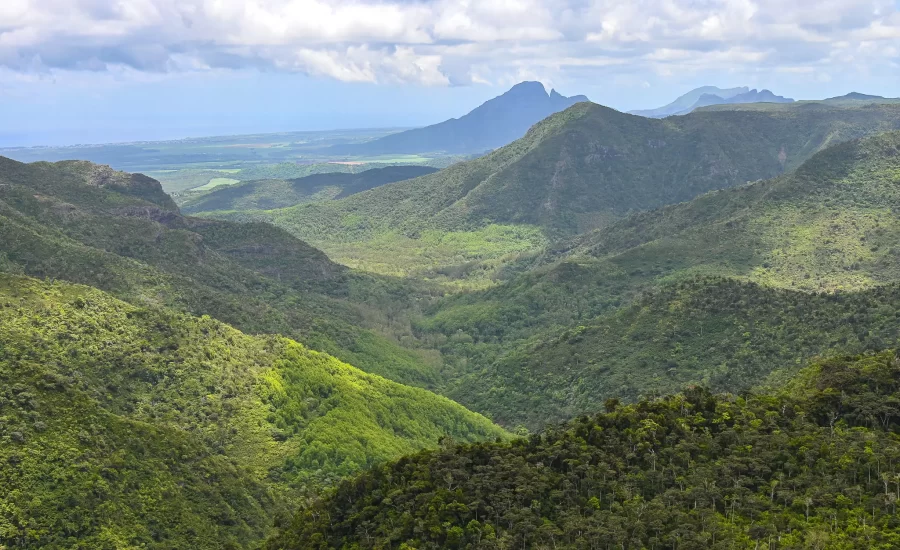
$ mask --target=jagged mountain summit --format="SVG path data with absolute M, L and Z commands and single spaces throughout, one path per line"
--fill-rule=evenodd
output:
M 724 89 L 713 86 L 704 86 L 690 91 L 679 97 L 671 103 L 659 108 L 643 110 L 633 110 L 628 113 L 651 118 L 664 118 L 671 115 L 679 113 L 692 107 L 703 95 L 714 95 L 723 98 L 730 98 L 737 95 L 746 93 L 750 91 L 748 86 Z
M 433 125 L 394 134 L 362 144 L 337 145 L 330 148 L 330 152 L 336 154 L 356 155 L 409 154 L 431 152 L 442 152 L 452 154 L 469 154 L 482 153 L 505 145 L 524 136 L 530 127 L 541 120 L 580 102 L 590 101 L 583 95 L 566 97 L 553 90 L 548 93 L 540 82 L 529 81 L 517 84 L 505 93 L 486 102 L 469 113 L 457 119 L 452 119 Z
M 706 86 L 691 91 L 675 100 L 673 103 L 657 109 L 632 111 L 628 113 L 651 118 L 663 118 L 674 115 L 685 115 L 699 108 L 713 105 L 759 103 L 793 103 L 794 99 L 776 95 L 769 90 L 750 89 L 746 87 L 722 89 L 711 86 Z
M 713 105 L 726 105 L 737 104 L 760 103 L 793 103 L 794 99 L 776 95 L 772 92 L 766 89 L 759 91 L 754 89 L 747 92 L 726 98 L 713 94 L 705 94 L 700 97 L 696 103 L 689 108 L 674 114 L 681 115 L 687 114 L 697 109 Z

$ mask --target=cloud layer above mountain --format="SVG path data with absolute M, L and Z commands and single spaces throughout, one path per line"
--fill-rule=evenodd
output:
M 351 82 L 393 82 L 446 85 L 576 76 L 599 67 L 621 76 L 649 71 L 662 75 L 693 70 L 726 70 L 756 68 L 828 78 L 829 72 L 897 70 L 900 62 L 900 9 L 894 0 L 799 0 L 789 3 L 778 0 L 438 0 L 367 1 L 351 0 L 3 0 L 0 4 L 0 66 L 19 74 L 49 72 L 134 70 L 152 74 L 252 68 L 301 73 Z

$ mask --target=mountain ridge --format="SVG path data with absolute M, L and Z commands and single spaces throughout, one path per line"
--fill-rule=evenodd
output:
M 793 172 L 780 177 L 706 194 L 688 202 L 634 215 L 606 228 L 575 239 L 570 247 L 489 290 L 449 297 L 431 307 L 417 326 L 422 338 L 447 337 L 441 348 L 449 372 L 457 373 L 447 388 L 451 397 L 508 425 L 540 426 L 551 410 L 559 411 L 554 420 L 584 412 L 585 402 L 596 402 L 598 395 L 636 397 L 654 389 L 673 390 L 669 383 L 704 383 L 732 389 L 744 388 L 770 374 L 771 365 L 791 358 L 801 363 L 817 353 L 857 352 L 898 342 L 891 310 L 900 276 L 896 261 L 900 245 L 900 227 L 894 214 L 900 206 L 900 133 L 895 132 L 834 145 L 817 154 Z M 704 283 L 696 294 L 686 293 L 653 310 L 642 301 L 645 294 L 658 293 L 696 277 L 713 278 L 712 287 Z M 758 356 L 743 360 L 756 374 L 739 374 L 732 358 L 749 350 Z M 721 278 L 759 285 L 760 290 L 716 285 Z M 731 318 L 728 302 L 743 304 Z M 717 306 L 687 308 L 697 295 L 697 303 Z M 752 310 L 752 304 L 768 304 L 771 309 Z M 838 319 L 847 315 L 836 327 L 828 319 Z
M 499 247 L 495 254 L 484 236 L 489 231 L 517 232 L 529 235 L 522 252 L 534 252 L 545 243 L 606 226 L 634 212 L 689 200 L 711 190 L 730 187 L 791 171 L 822 148 L 836 142 L 900 128 L 900 106 L 893 104 L 832 105 L 809 109 L 801 104 L 778 104 L 779 110 L 701 110 L 684 116 L 658 120 L 630 115 L 590 103 L 580 103 L 535 125 L 522 139 L 475 160 L 459 163 L 434 174 L 384 186 L 339 200 L 278 210 L 235 213 L 211 213 L 215 218 L 268 220 L 320 248 L 339 261 L 354 261 L 356 267 L 380 269 L 386 264 L 393 275 L 403 266 L 390 260 L 406 262 L 427 256 L 435 246 L 425 247 L 424 239 L 448 233 L 470 236 L 485 244 L 471 260 L 450 249 L 436 258 L 437 268 L 426 265 L 422 269 L 451 269 L 481 261 L 487 278 L 499 275 L 497 263 L 511 247 Z M 378 247 L 377 264 L 365 263 L 367 251 Z

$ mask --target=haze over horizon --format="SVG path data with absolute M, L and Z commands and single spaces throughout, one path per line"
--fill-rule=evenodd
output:
M 53 145 L 168 139 L 224 134 L 349 128 L 422 126 L 459 116 L 523 80 L 538 80 L 566 95 L 584 94 L 598 103 L 625 110 L 657 107 L 698 86 L 767 88 L 795 99 L 820 99 L 852 91 L 895 97 L 900 79 L 900 4 L 896 0 L 800 2 L 788 7 L 774 0 L 646 1 L 623 4 L 604 0 L 551 2 L 544 0 L 523 0 L 506 2 L 273 0 L 269 1 L 144 0 L 114 3 L 101 0 L 12 0 L 0 6 L 0 146 Z

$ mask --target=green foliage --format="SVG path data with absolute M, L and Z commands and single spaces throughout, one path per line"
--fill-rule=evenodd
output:
M 891 354 L 815 364 L 787 387 L 760 396 L 715 398 L 699 390 L 655 402 L 647 397 L 697 384 L 732 392 L 781 386 L 818 356 L 897 347 L 898 343 L 900 220 L 900 133 L 824 146 L 900 125 L 899 105 L 712 110 L 664 121 L 638 119 L 586 103 L 543 121 L 524 138 L 482 158 L 412 180 L 377 187 L 338 201 L 266 211 L 214 212 L 241 222 L 185 217 L 155 181 L 84 163 L 24 165 L 0 158 L 0 273 L 68 280 L 112 293 L 0 274 L 0 483 L 0 546 L 198 548 L 253 545 L 295 505 L 305 510 L 273 547 L 537 548 L 612 545 L 631 547 L 896 547 L 893 475 L 896 458 L 896 364 Z M 452 442 L 504 437 L 505 432 L 448 400 L 359 372 L 341 360 L 393 380 L 440 391 L 522 433 L 606 406 L 611 414 L 578 421 L 516 443 L 455 447 Z M 295 201 L 303 193 L 271 182 L 238 185 L 203 196 L 234 209 L 260 206 L 260 200 Z M 373 471 L 316 501 L 309 492 L 366 467 Z M 337 264 L 294 235 L 307 236 L 346 264 L 394 276 L 368 275 Z M 436 444 L 444 436 L 443 448 L 384 467 L 380 463 Z M 436 282 L 473 291 L 443 297 Z M 250 188 L 247 202 L 229 192 Z M 604 229 L 560 240 L 593 227 Z
M 486 288 L 494 285 L 507 264 L 538 253 L 548 242 L 542 231 L 537 227 L 508 225 L 491 225 L 472 231 L 449 231 L 425 230 L 414 239 L 397 232 L 385 233 L 366 241 L 352 241 L 344 243 L 332 243 L 329 253 L 351 268 L 402 278 L 425 281 L 450 290 Z M 366 224 L 365 218 L 347 217 L 347 224 Z
M 494 549 L 531 548 L 666 548 L 717 549 L 894 548 L 900 545 L 900 528 L 896 508 L 900 486 L 900 414 L 900 361 L 891 353 L 834 359 L 814 365 L 781 392 L 738 397 L 692 388 L 679 395 L 627 405 L 607 400 L 608 413 L 576 419 L 563 426 L 510 443 L 463 445 L 420 453 L 372 470 L 342 484 L 324 498 L 304 506 L 290 527 L 267 544 L 271 550 L 343 548 Z
M 504 432 L 477 415 L 444 398 L 371 375 L 279 336 L 250 337 L 207 317 L 197 318 L 163 309 L 134 307 L 91 288 L 0 274 L 0 487 L 0 545 L 9 548 L 221 548 L 228 545 L 249 546 L 266 535 L 280 516 L 312 488 L 388 459 L 436 445 L 442 436 L 464 441 L 504 437 Z

